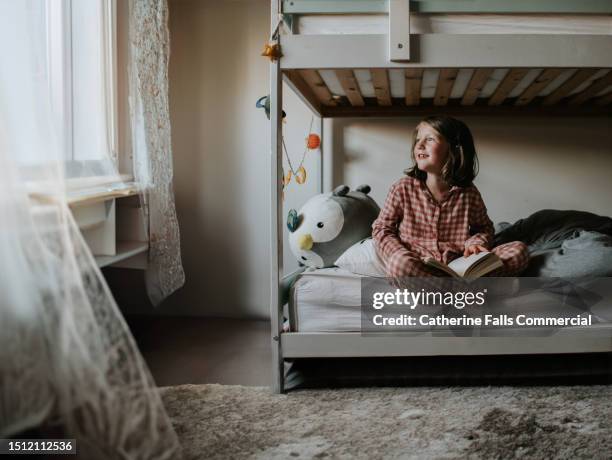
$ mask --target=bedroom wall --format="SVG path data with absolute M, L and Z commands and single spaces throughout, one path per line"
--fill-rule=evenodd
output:
M 269 124 L 262 111 L 255 109 L 255 100 L 268 93 L 268 63 L 259 55 L 269 31 L 269 2 L 265 0 L 170 0 L 171 57 L 170 62 L 170 97 L 177 209 L 181 231 L 182 254 L 187 279 L 185 287 L 166 301 L 155 313 L 162 314 L 267 318 L 269 293 Z M 465 118 L 475 136 L 481 162 L 481 172 L 476 181 L 483 194 L 493 220 L 513 221 L 541 208 L 580 209 L 612 215 L 610 172 L 612 168 L 612 128 L 610 120 L 588 119 L 490 118 Z M 391 183 L 399 177 L 407 164 L 407 148 L 416 119 L 326 120 L 325 135 L 329 147 L 326 160 L 335 166 L 327 185 L 369 183 L 374 197 L 381 204 Z M 285 91 L 285 107 L 288 117 L 284 130 L 291 156 L 298 163 L 310 118 L 309 112 L 290 91 Z M 305 186 L 292 185 L 286 194 L 285 208 L 298 207 L 317 189 L 317 155 L 305 159 L 310 178 Z M 284 264 L 289 271 L 297 265 L 288 252 Z
M 186 277 L 186 285 L 165 302 L 155 313 L 267 318 L 269 314 L 269 226 L 270 218 L 269 123 L 263 110 L 255 108 L 256 99 L 269 93 L 269 62 L 260 54 L 269 35 L 269 2 L 265 0 L 169 0 L 171 51 L 169 76 L 176 205 L 181 234 L 182 255 Z M 291 91 L 284 90 L 287 118 L 284 126 L 287 148 L 295 167 L 299 164 L 311 118 L 310 112 Z M 285 200 L 285 210 L 298 207 L 318 189 L 318 172 L 320 156 L 316 153 L 308 153 L 304 164 L 309 176 L 305 185 L 289 184 Z M 289 272 L 298 267 L 291 254 L 285 254 L 285 267 Z M 319 120 L 314 118 L 312 131 L 319 132 Z
M 512 222 L 542 208 L 566 209 L 578 209 L 612 216 L 612 181 L 610 175 L 612 168 L 612 120 L 602 118 L 482 117 L 462 117 L 473 133 L 479 158 L 480 172 L 475 182 L 483 196 L 491 218 L 496 222 L 503 220 Z M 333 182 L 351 184 L 368 183 L 373 187 L 372 195 L 381 205 L 391 183 L 398 178 L 409 163 L 408 151 L 413 130 L 418 122 L 418 117 L 392 120 L 379 119 L 373 120 L 346 119 L 333 121 L 334 169 Z

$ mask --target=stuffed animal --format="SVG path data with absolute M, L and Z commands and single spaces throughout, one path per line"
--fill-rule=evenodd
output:
M 355 243 L 371 235 L 373 222 L 378 216 L 380 209 L 376 203 L 368 194 L 371 189 L 369 185 L 361 185 L 354 191 L 350 192 L 349 186 L 341 185 L 332 192 L 315 196 L 306 202 L 299 212 L 291 210 L 289 214 L 287 224 L 290 231 L 289 240 L 290 248 L 301 264 L 314 268 L 332 267 L 334 263 L 343 252 Z

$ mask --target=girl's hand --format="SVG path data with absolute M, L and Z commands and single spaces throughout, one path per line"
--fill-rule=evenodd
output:
M 487 248 L 481 245 L 472 245 L 465 248 L 464 253 L 464 257 L 468 257 L 468 256 L 473 254 L 477 254 L 481 252 L 487 252 L 488 250 Z

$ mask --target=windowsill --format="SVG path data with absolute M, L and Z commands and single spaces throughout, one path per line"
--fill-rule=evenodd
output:
M 133 182 L 135 178 L 129 174 L 119 174 L 117 175 L 94 176 L 86 177 L 80 177 L 66 178 L 66 186 L 68 191 L 78 190 L 107 185 L 122 183 Z
M 66 201 L 69 206 L 79 206 L 85 204 L 92 204 L 101 201 L 133 195 L 136 195 L 144 191 L 143 187 L 139 184 L 133 181 L 133 176 L 127 175 L 122 175 L 118 176 L 102 176 L 78 179 L 67 179 L 65 191 L 66 195 Z M 30 197 L 43 203 L 63 202 L 61 195 L 56 194 L 61 190 L 54 183 L 48 184 L 41 181 L 27 182 L 26 186 Z
M 67 202 L 69 206 L 79 206 L 91 204 L 101 201 L 105 201 L 110 199 L 124 197 L 138 194 L 143 190 L 136 182 L 114 182 L 85 188 L 81 188 L 68 191 L 67 198 Z

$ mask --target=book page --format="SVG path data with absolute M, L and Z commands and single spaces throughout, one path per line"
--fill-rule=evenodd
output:
M 427 258 L 423 261 L 428 265 L 443 271 L 450 275 L 450 276 L 459 277 L 454 271 L 447 266 L 440 262 L 432 258 Z
M 450 268 L 460 276 L 463 277 L 469 268 L 474 265 L 482 259 L 488 256 L 491 252 L 481 252 L 477 254 L 472 254 L 467 257 L 460 257 L 454 260 L 448 264 L 449 269 Z
M 503 262 L 494 253 L 491 256 L 478 262 L 470 267 L 467 272 L 465 278 L 468 280 L 472 280 L 484 275 L 498 268 L 503 267 Z

